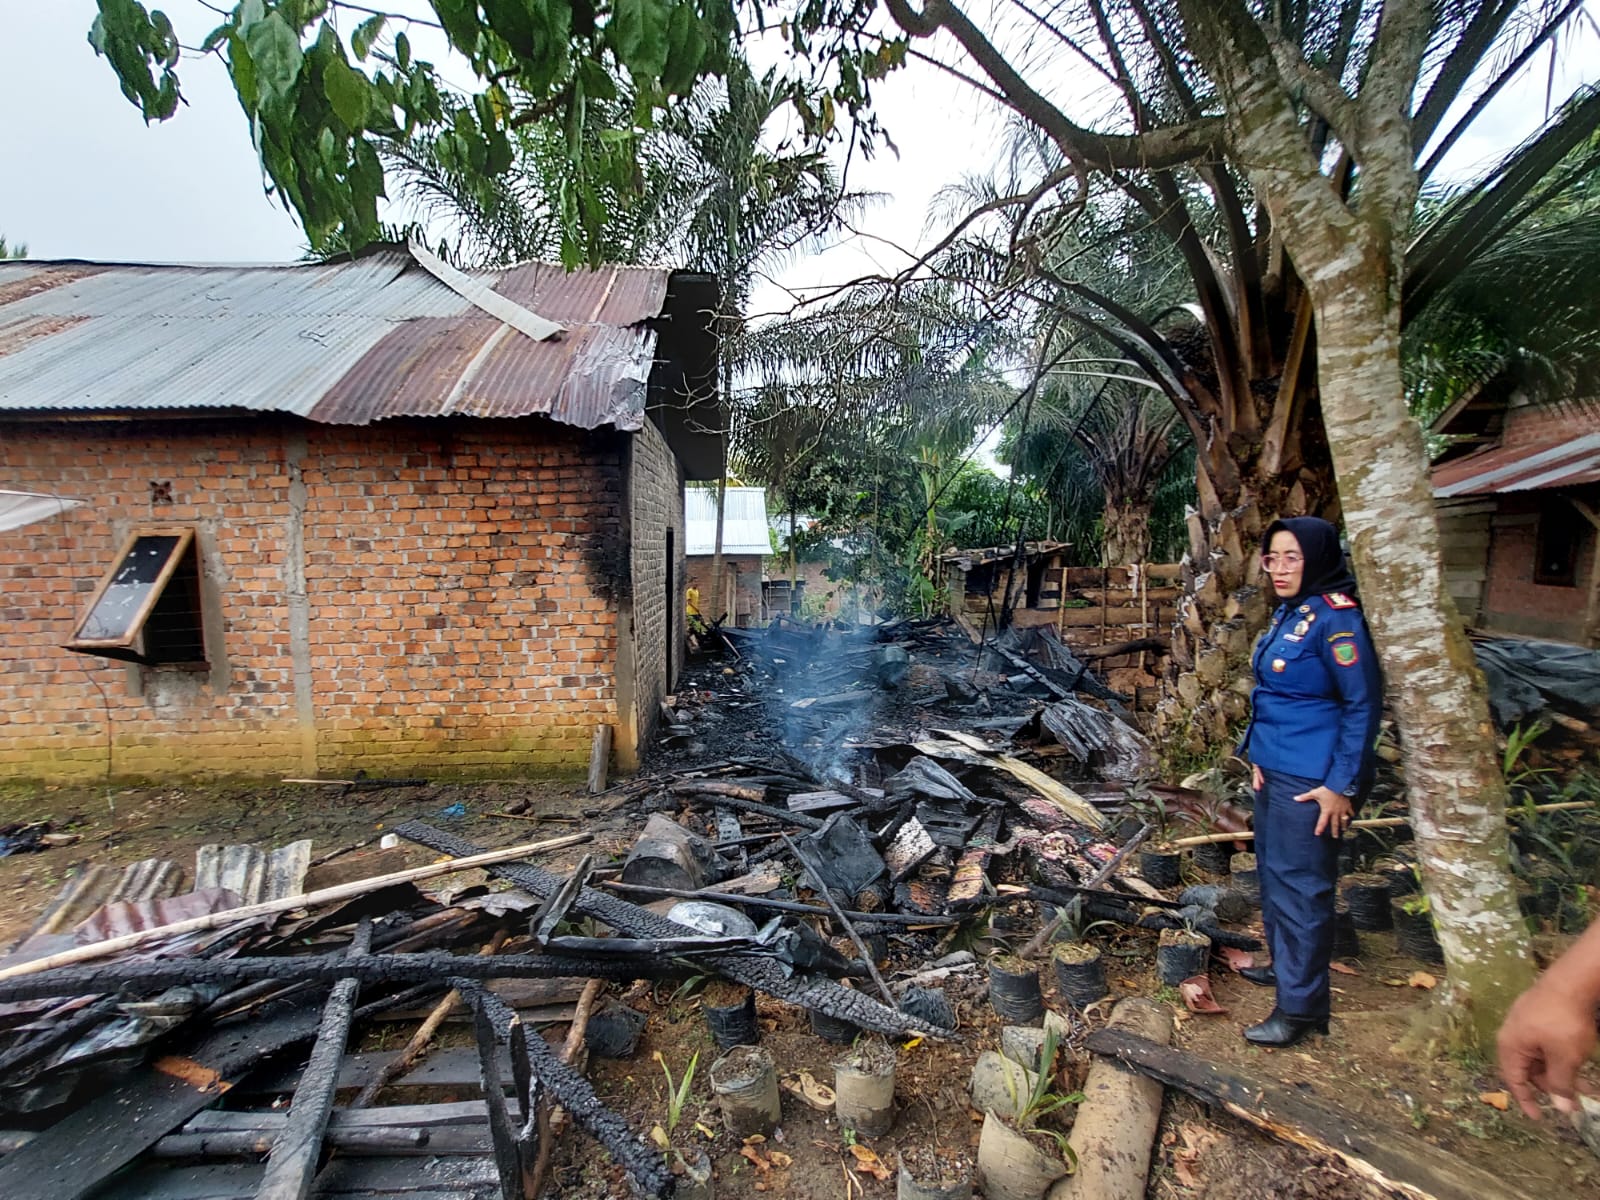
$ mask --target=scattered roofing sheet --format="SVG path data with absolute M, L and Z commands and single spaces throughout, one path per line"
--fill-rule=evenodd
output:
M 1600 431 L 1573 438 L 1569 437 L 1509 447 L 1492 447 L 1446 463 L 1432 470 L 1434 496 L 1441 498 L 1470 495 L 1496 494 L 1575 486 L 1600 482 Z
M 724 512 L 723 551 L 724 555 L 772 555 L 765 499 L 765 489 L 758 487 L 727 487 L 725 491 Z M 714 487 L 691 486 L 685 489 L 686 555 L 712 555 L 715 551 L 716 493 Z
M 56 517 L 85 504 L 84 500 L 44 493 L 37 493 L 0 489 L 0 532 Z
M 615 267 L 569 272 L 549 264 L 523 264 L 501 272 L 468 272 L 470 281 L 565 328 L 553 337 L 536 341 L 490 315 L 418 264 L 405 248 L 388 248 L 353 261 L 272 266 L 176 266 L 34 262 L 0 263 L 0 412 L 256 411 L 293 414 L 330 424 L 364 424 L 383 417 L 467 414 L 510 418 L 538 414 L 584 428 L 639 429 L 658 337 L 651 323 L 665 308 L 672 273 L 652 268 Z

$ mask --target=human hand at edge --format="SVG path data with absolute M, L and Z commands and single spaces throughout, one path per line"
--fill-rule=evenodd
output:
M 1264 778 L 1261 769 L 1253 763 L 1251 767 L 1252 777 L 1252 790 L 1259 793 L 1264 787 Z
M 1293 797 L 1297 802 L 1316 802 L 1321 810 L 1313 836 L 1322 836 L 1325 831 L 1336 838 L 1347 830 L 1354 815 L 1353 807 L 1349 799 L 1323 786 L 1319 786 Z
M 1514 1002 L 1496 1038 L 1499 1074 L 1525 1114 L 1536 1120 L 1541 1117 L 1536 1090 L 1548 1094 L 1554 1107 L 1563 1114 L 1576 1111 L 1576 1081 L 1578 1071 L 1595 1048 L 1597 1037 L 1594 1004 L 1583 992 L 1569 990 L 1545 976 Z

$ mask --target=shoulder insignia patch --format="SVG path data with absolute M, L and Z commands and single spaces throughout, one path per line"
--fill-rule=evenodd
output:
M 1354 641 L 1342 641 L 1334 644 L 1332 650 L 1334 659 L 1339 665 L 1347 667 L 1357 664 L 1359 658 L 1358 649 Z
M 1331 634 L 1326 640 L 1331 643 L 1344 639 L 1353 639 L 1355 636 L 1354 632 L 1347 631 Z
M 1357 602 L 1346 594 L 1339 592 L 1334 592 L 1323 595 L 1325 600 L 1331 608 L 1339 610 L 1350 609 L 1358 607 Z

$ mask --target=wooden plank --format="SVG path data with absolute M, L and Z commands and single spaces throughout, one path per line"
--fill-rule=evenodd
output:
M 1525 1200 L 1525 1193 L 1436 1146 L 1386 1125 L 1380 1126 L 1347 1111 L 1311 1099 L 1297 1089 L 1123 1032 L 1105 1029 L 1089 1035 L 1086 1045 L 1092 1052 L 1114 1058 L 1138 1072 L 1223 1109 L 1243 1121 L 1286 1142 L 1341 1160 L 1360 1177 L 1416 1200 Z
M 790 811 L 807 814 L 815 814 L 855 806 L 858 801 L 837 791 L 831 790 L 814 791 L 793 793 L 787 797 L 786 804 Z
M 488 1155 L 494 1146 L 487 1126 L 481 1122 L 476 1126 L 447 1126 L 431 1128 L 397 1126 L 380 1128 L 331 1129 L 325 1133 L 322 1145 L 332 1152 L 367 1156 L 414 1155 Z M 258 1130 L 241 1130 L 194 1134 L 172 1134 L 160 1139 L 148 1153 L 154 1158 L 203 1159 L 254 1158 L 269 1154 L 281 1127 Z
M 390 1196 L 404 1196 L 408 1200 L 482 1200 L 485 1182 L 492 1189 L 494 1179 L 482 1180 L 484 1160 L 468 1156 L 432 1160 L 417 1157 L 338 1159 L 319 1178 L 317 1196 L 339 1196 L 375 1200 Z M 231 1163 L 212 1165 L 176 1167 L 159 1164 L 144 1165 L 118 1179 L 97 1195 L 96 1200 L 251 1200 L 264 1171 L 260 1163 Z
M 485 1108 L 480 1100 L 454 1102 L 392 1105 L 375 1108 L 335 1108 L 330 1115 L 329 1130 L 378 1129 L 389 1127 L 428 1128 L 467 1125 L 483 1126 L 485 1122 Z M 212 1109 L 198 1113 L 181 1128 L 181 1134 L 196 1134 L 234 1132 L 277 1131 L 287 1123 L 289 1114 L 283 1110 L 257 1109 L 231 1110 Z
M 429 1088 L 470 1089 L 476 1095 L 481 1085 L 476 1051 L 467 1047 L 451 1047 L 435 1051 L 428 1059 L 388 1086 L 392 1088 Z M 397 1049 L 393 1051 L 360 1052 L 347 1055 L 340 1065 L 338 1087 L 340 1091 L 361 1088 L 368 1083 L 379 1068 L 401 1052 Z M 297 1068 L 244 1080 L 240 1086 L 241 1093 L 247 1095 L 279 1095 L 292 1091 L 299 1074 Z M 509 1072 L 509 1056 L 504 1056 L 503 1071 Z
M 323 1138 L 333 1106 L 338 1067 L 346 1048 L 360 982 L 351 976 L 336 982 L 326 1003 L 309 1060 L 294 1094 L 286 1123 L 273 1143 L 267 1170 L 257 1194 L 257 1200 L 304 1200 L 309 1194 L 322 1153 Z M 358 956 L 370 951 L 372 928 L 370 920 L 361 921 L 349 953 Z
M 613 736 L 613 727 L 604 723 L 594 727 L 593 737 L 587 782 L 587 792 L 592 795 L 605 791 L 610 760 Z
M 9 1200 L 73 1200 L 93 1194 L 104 1181 L 160 1138 L 212 1103 L 248 1070 L 276 1051 L 312 1036 L 320 1020 L 317 1011 L 306 1008 L 271 1018 L 243 1023 L 208 1036 L 183 1057 L 172 1055 L 156 1060 L 152 1069 L 118 1082 L 93 1101 L 61 1120 L 26 1146 L 0 1160 L 0 1195 Z

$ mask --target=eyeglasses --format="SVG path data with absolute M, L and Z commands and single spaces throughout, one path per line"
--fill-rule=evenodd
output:
M 1267 554 L 1260 557 L 1263 568 L 1269 571 L 1278 569 L 1291 570 L 1303 565 L 1304 559 L 1302 555 L 1293 553 Z

